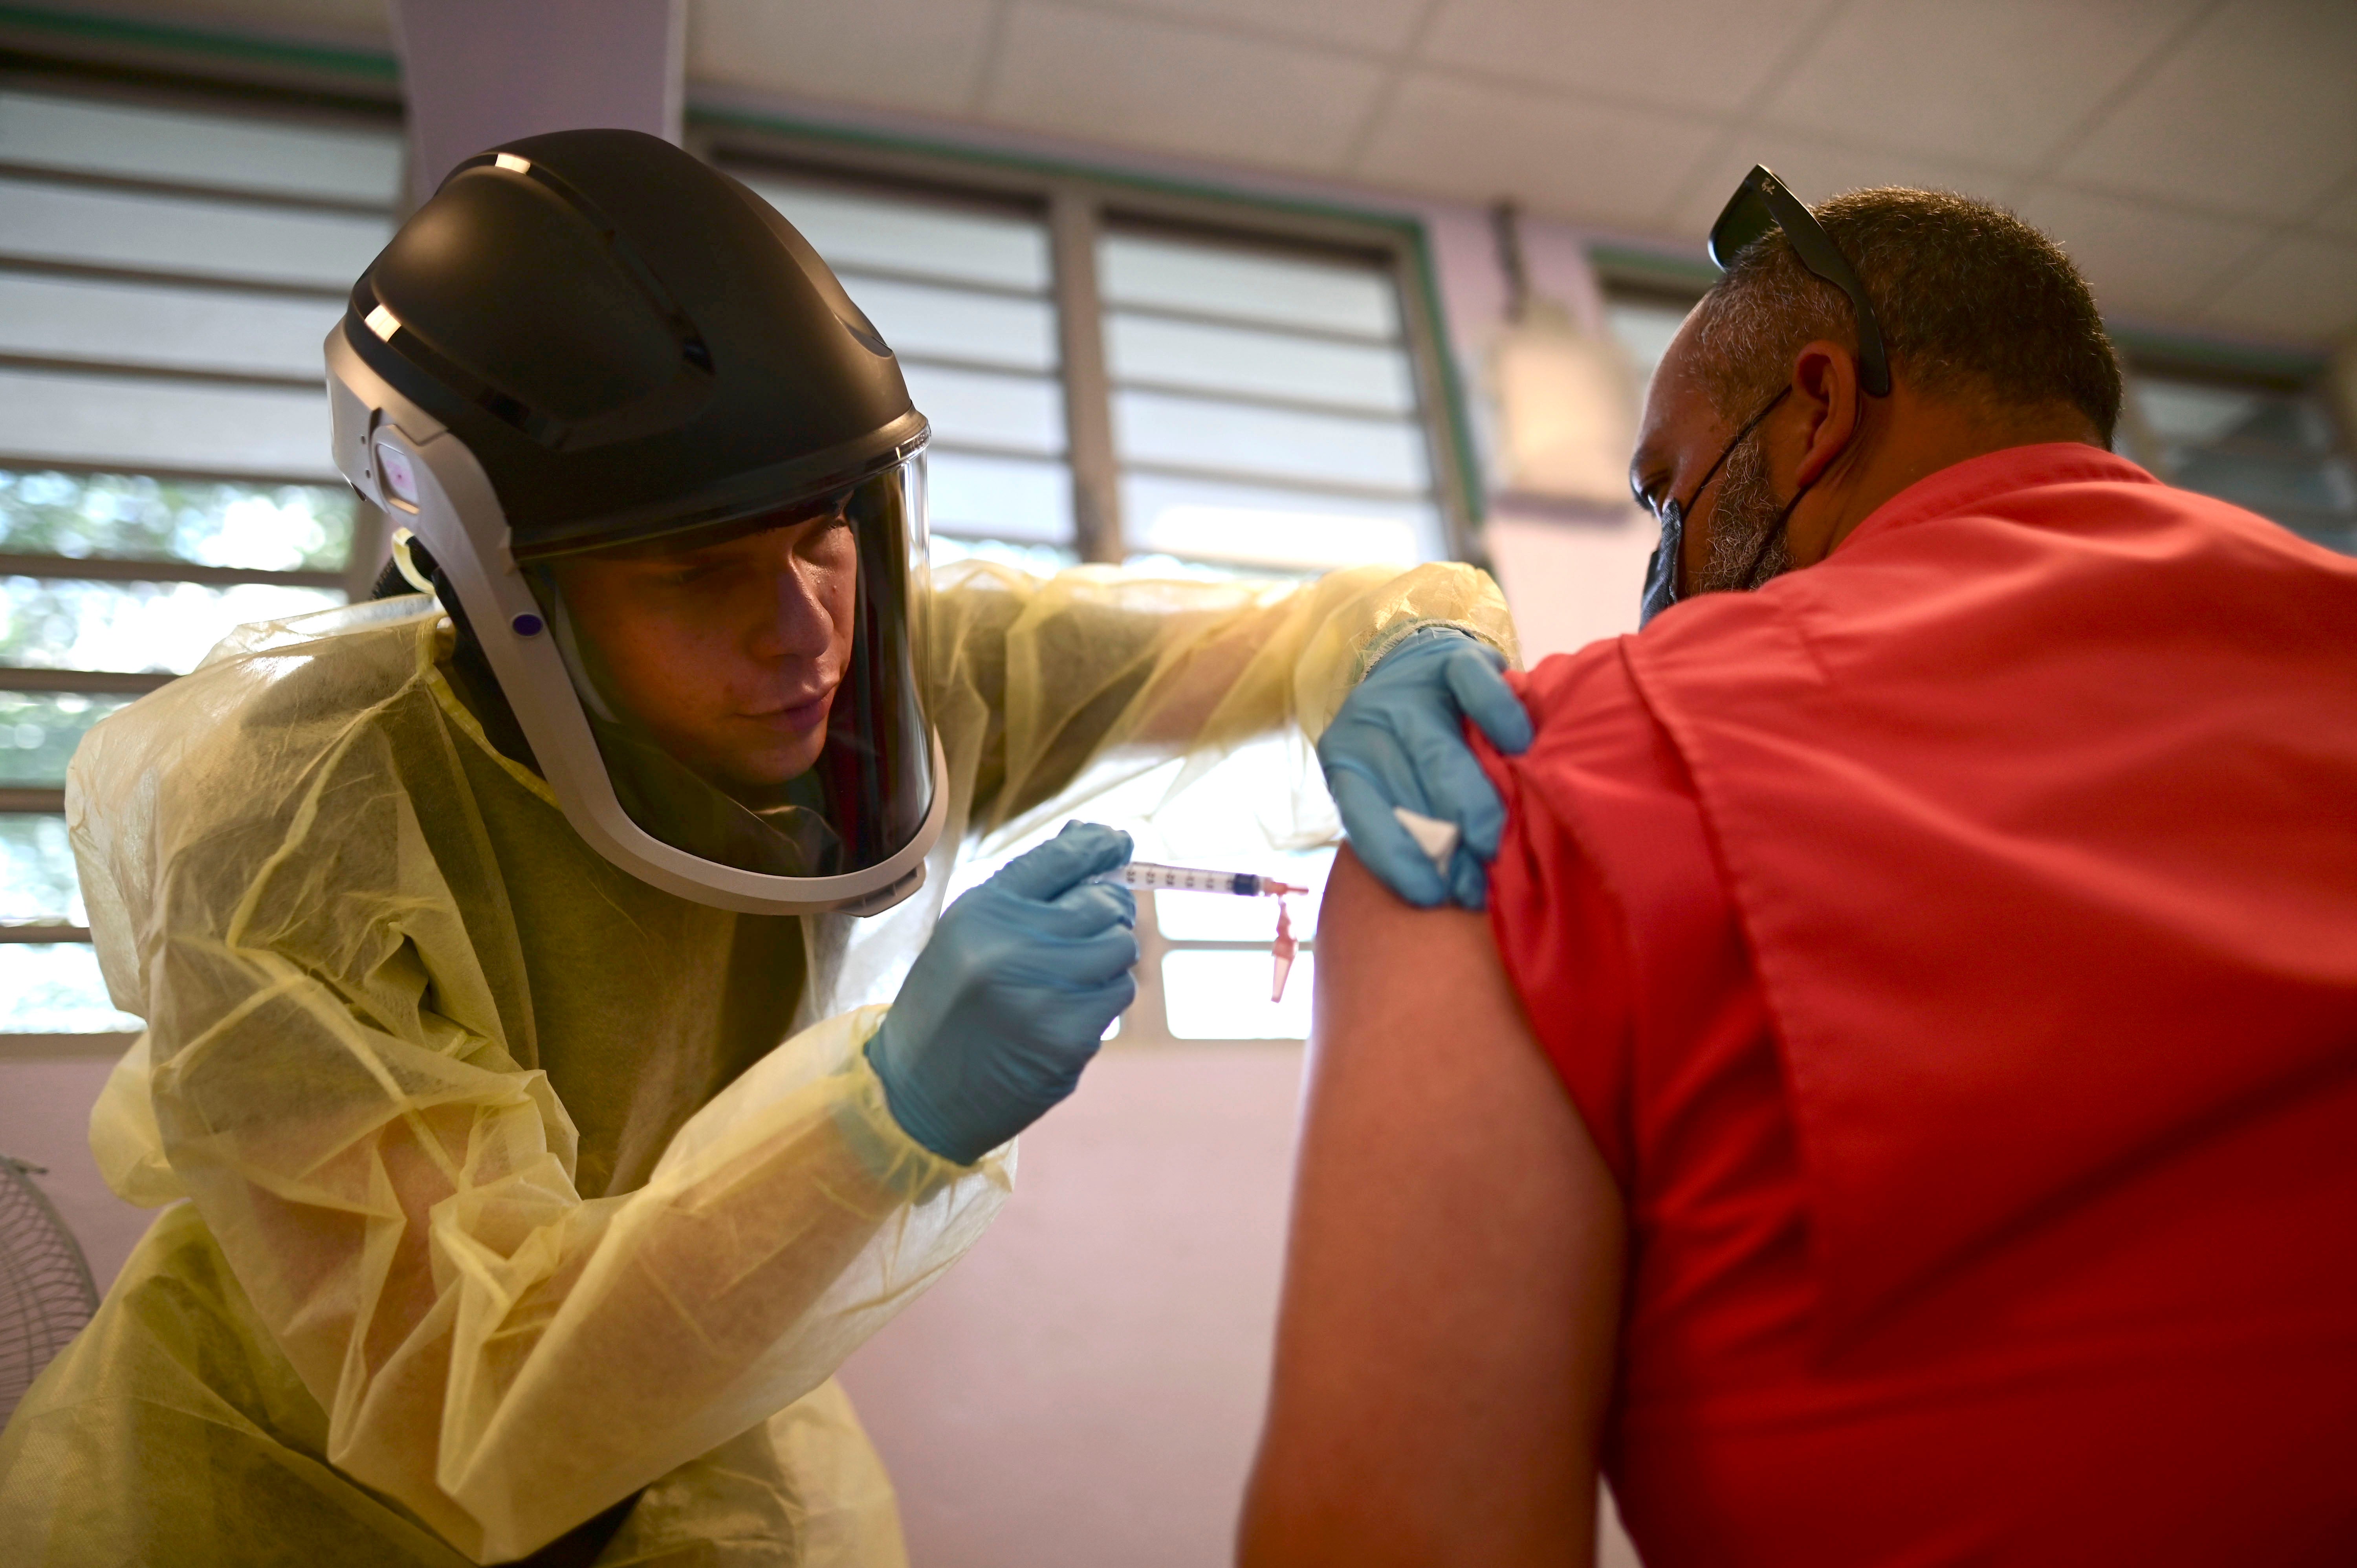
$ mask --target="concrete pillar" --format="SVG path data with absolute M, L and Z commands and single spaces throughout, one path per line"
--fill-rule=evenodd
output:
M 455 165 L 491 145 L 547 131 L 597 127 L 635 129 L 679 141 L 683 106 L 684 0 L 393 0 L 393 28 L 407 103 L 411 202 L 422 205 Z

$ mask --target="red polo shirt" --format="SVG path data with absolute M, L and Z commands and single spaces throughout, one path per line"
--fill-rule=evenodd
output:
M 1631 1214 L 1632 1264 L 1607 1467 L 1648 1565 L 2357 1563 L 2357 565 L 2224 503 L 2165 487 L 2115 456 L 2060 444 L 2011 449 L 1943 470 L 1878 509 L 1827 561 L 1749 594 L 1706 596 L 1630 636 L 1546 661 L 1523 685 L 1540 738 L 1524 757 L 1492 763 L 1512 822 L 1492 880 L 1493 930 L 1528 1015 L 1620 1183 Z

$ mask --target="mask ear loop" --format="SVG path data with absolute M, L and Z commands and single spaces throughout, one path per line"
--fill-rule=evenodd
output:
M 420 592 L 432 596 L 436 593 L 434 584 L 417 567 L 410 553 L 409 545 L 415 536 L 413 531 L 404 526 L 393 531 L 390 548 L 391 558 L 401 576 Z
M 1683 502 L 1671 499 L 1662 513 L 1662 539 L 1649 564 L 1646 583 L 1641 596 L 1640 628 L 1662 610 L 1684 599 L 1682 583 L 1683 532 L 1688 514 L 1733 453 L 1781 403 L 1791 390 L 1789 383 L 1748 420 L 1722 449 Z
M 1813 478 L 1798 486 L 1795 494 L 1781 511 L 1775 523 L 1770 530 L 1764 531 L 1744 574 L 1744 585 L 1748 590 L 1761 585 L 1753 581 L 1770 544 L 1785 532 L 1791 517 L 1805 496 L 1813 489 L 1816 480 Z M 1837 453 L 1825 466 L 1829 468 L 1847 449 L 1848 446 L 1856 443 L 1866 419 L 1866 404 L 1861 399 L 1857 423 L 1841 453 Z M 1778 401 L 1781 400 L 1783 393 L 1779 392 Z M 1756 418 L 1752 423 L 1756 424 L 1760 422 Z M 1761 417 L 1769 411 L 1763 410 Z

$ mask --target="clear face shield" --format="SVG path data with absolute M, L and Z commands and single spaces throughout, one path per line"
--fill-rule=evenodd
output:
M 455 654 L 447 673 L 464 704 L 503 708 L 521 744 L 511 750 L 486 723 L 486 738 L 537 771 L 571 825 L 604 857 L 642 880 L 698 902 L 753 914 L 877 913 L 915 892 L 947 819 L 947 778 L 925 700 L 930 590 L 923 429 L 866 475 L 764 502 L 758 492 L 720 506 L 703 499 L 672 522 L 642 512 L 519 537 L 472 452 L 385 386 L 331 337 L 328 359 L 339 456 L 348 477 L 431 550 L 446 610 L 464 619 L 494 691 L 479 691 Z
M 644 833 L 696 859 L 767 877 L 802 879 L 851 877 L 889 863 L 916 841 L 930 817 L 935 782 L 931 728 L 920 689 L 928 588 L 922 456 L 843 489 L 722 523 L 618 543 L 518 558 L 567 673 L 620 811 Z
M 337 464 L 357 489 L 424 542 L 457 639 L 442 659 L 452 687 L 494 751 L 532 770 L 586 843 L 643 882 L 715 906 L 756 914 L 874 913 L 913 892 L 947 819 L 945 776 L 922 698 L 927 605 L 924 419 L 910 401 L 896 359 L 808 242 L 753 193 L 656 137 L 584 130 L 527 139 L 463 164 L 370 265 L 325 344 Z

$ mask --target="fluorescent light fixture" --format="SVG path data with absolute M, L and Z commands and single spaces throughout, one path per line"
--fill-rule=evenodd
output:
M 365 325 L 382 339 L 388 341 L 400 328 L 400 323 L 387 306 L 379 303 L 365 318 Z
M 495 165 L 501 169 L 521 174 L 528 173 L 532 166 L 529 160 L 522 156 L 508 153 L 497 153 L 495 156 Z

